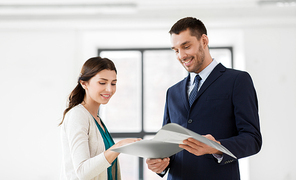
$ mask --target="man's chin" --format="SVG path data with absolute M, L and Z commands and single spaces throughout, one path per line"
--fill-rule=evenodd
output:
M 190 73 L 195 71 L 192 69 L 192 68 L 184 66 L 184 68 L 185 68 L 187 72 L 189 72 Z

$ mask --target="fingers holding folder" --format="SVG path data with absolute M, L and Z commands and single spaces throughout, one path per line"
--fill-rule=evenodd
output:
M 184 144 L 180 144 L 179 147 L 184 149 L 193 154 L 197 156 L 199 156 L 207 154 L 223 154 L 222 152 L 213 147 L 199 141 L 193 138 L 189 138 L 183 141 Z M 215 140 L 215 139 L 212 135 L 208 134 L 208 135 L 203 136 L 210 140 L 219 143 L 217 144 L 221 144 L 220 142 Z
M 156 159 L 152 159 L 148 158 L 146 161 L 147 165 L 148 165 L 148 169 L 149 169 L 154 172 L 159 174 L 165 170 L 169 164 L 170 160 L 170 158 Z

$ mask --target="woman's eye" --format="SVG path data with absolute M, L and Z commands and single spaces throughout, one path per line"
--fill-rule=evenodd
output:
M 101 85 L 105 85 L 107 83 L 101 82 L 98 83 Z

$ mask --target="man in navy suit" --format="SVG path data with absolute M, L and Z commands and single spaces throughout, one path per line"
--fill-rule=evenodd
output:
M 170 123 L 176 123 L 220 144 L 224 146 L 234 154 L 238 159 L 256 154 L 260 151 L 262 143 L 259 122 L 257 97 L 251 77 L 247 72 L 226 68 L 211 57 L 208 46 L 209 41 L 206 28 L 202 22 L 195 18 L 187 17 L 180 20 L 173 25 L 170 31 L 171 36 L 172 48 L 175 51 L 177 58 L 184 67 L 190 73 L 185 79 L 170 87 L 167 91 L 163 125 Z M 147 159 L 146 161 L 148 168 L 162 176 L 168 171 L 168 180 L 239 180 L 240 176 L 238 160 L 198 141 L 194 139 L 190 138 L 179 145 L 184 150 L 170 157 L 162 159 Z M 193 103 L 189 103 L 190 94 L 195 91 L 196 97 Z M 197 74 L 200 78 L 195 80 Z

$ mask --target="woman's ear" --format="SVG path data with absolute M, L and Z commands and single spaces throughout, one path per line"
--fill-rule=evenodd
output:
M 83 89 L 87 90 L 87 82 L 80 80 L 79 82 Z

